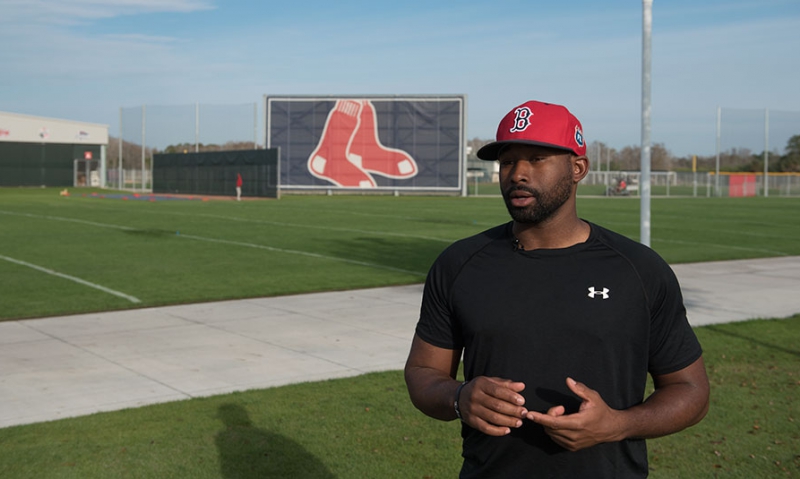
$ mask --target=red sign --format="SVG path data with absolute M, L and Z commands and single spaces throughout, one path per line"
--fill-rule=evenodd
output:
M 87 160 L 91 160 L 92 158 L 92 152 L 90 151 L 85 151 L 84 154 L 84 159 Z
M 729 175 L 729 197 L 749 197 L 756 196 L 756 174 L 743 174 L 741 175 Z

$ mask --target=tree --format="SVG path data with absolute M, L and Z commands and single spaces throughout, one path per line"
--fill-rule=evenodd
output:
M 195 149 L 199 152 L 231 151 L 240 150 L 250 150 L 254 149 L 255 144 L 251 141 L 229 141 L 222 145 L 212 144 L 205 144 L 199 143 L 197 146 L 193 143 L 181 143 L 174 145 L 167 145 L 163 151 L 165 153 L 195 153 Z
M 595 140 L 587 146 L 587 154 L 592 165 L 592 170 L 606 170 L 610 158 L 612 171 L 639 171 L 641 166 L 641 148 L 637 145 L 624 146 L 620 151 L 610 147 L 602 142 Z M 721 171 L 764 172 L 764 152 L 756 154 L 747 148 L 734 148 L 719 152 L 719 162 Z M 692 156 L 677 158 L 661 143 L 654 143 L 651 147 L 651 170 L 656 171 L 691 171 L 693 161 Z M 769 151 L 770 164 L 769 172 L 800 172 L 800 134 L 791 137 L 788 141 L 783 157 L 776 151 Z M 697 171 L 715 171 L 717 159 L 715 154 L 710 156 L 696 156 Z M 471 150 L 467 157 L 471 160 L 477 159 L 475 154 L 479 148 L 492 141 L 474 138 L 466 143 Z
M 785 153 L 778 162 L 777 169 L 782 172 L 800 172 L 800 135 L 793 135 L 787 142 L 785 149 Z
M 123 140 L 122 143 L 123 169 L 137 169 L 141 168 L 141 145 Z M 109 136 L 109 140 L 106 152 L 107 163 L 110 168 L 119 168 L 118 157 L 119 159 L 119 138 Z M 151 158 L 154 151 L 150 148 L 145 148 L 146 163 Z
M 467 156 L 468 160 L 478 160 L 477 155 L 477 151 L 483 146 L 495 140 L 483 140 L 476 137 L 467 141 L 467 148 L 468 154 Z
M 587 156 L 590 161 L 590 166 L 591 170 L 600 171 L 605 171 L 609 169 L 609 162 L 611 170 L 618 170 L 620 169 L 617 150 L 600 141 L 594 141 L 587 145 Z
M 663 143 L 655 143 L 651 145 L 651 170 L 656 171 L 670 171 L 674 160 L 673 156 Z M 625 146 L 619 153 L 619 165 L 620 169 L 630 171 L 638 171 L 641 167 L 641 150 L 640 146 Z

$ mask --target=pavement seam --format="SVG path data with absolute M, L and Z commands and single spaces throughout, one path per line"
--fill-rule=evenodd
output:
M 312 352 L 300 350 L 292 348 L 266 340 L 257 338 L 241 333 L 210 324 L 205 323 L 184 318 L 179 318 L 188 322 L 205 326 L 209 328 L 263 344 L 294 353 L 306 356 L 344 368 L 350 371 L 354 371 L 362 373 L 367 372 L 349 365 L 340 363 L 336 361 L 316 355 Z M 322 318 L 313 317 L 313 319 L 324 321 Z M 394 338 L 394 336 L 386 335 L 386 336 Z M 336 323 L 348 325 L 347 323 Z M 365 330 L 373 333 L 374 331 Z M 172 316 L 169 312 L 168 315 Z
M 96 353 L 79 345 L 73 343 L 63 338 L 53 335 L 34 326 L 26 323 L 25 326 L 37 332 L 69 346 L 114 365 L 120 368 L 133 373 L 138 376 L 154 382 L 170 390 L 183 395 L 187 398 L 194 397 L 190 394 L 180 390 L 155 378 L 149 376 L 141 372 L 126 366 L 105 356 Z

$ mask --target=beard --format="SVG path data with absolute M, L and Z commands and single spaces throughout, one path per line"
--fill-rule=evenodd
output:
M 572 174 L 568 173 L 560 179 L 549 191 L 543 192 L 537 189 L 521 185 L 509 187 L 501 192 L 510 215 L 515 222 L 525 224 L 537 225 L 548 219 L 568 201 L 572 193 Z M 526 207 L 516 207 L 511 204 L 510 194 L 515 191 L 525 191 L 534 197 L 535 201 L 530 205 Z

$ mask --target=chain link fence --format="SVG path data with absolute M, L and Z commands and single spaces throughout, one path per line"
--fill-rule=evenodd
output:
M 715 172 L 676 172 L 651 172 L 651 195 L 655 197 L 661 196 L 670 197 L 678 196 L 691 197 L 702 197 L 723 196 L 727 197 L 764 196 L 764 174 L 760 172 L 756 173 L 740 173 L 722 172 L 717 179 Z M 640 171 L 591 171 L 581 183 L 578 193 L 582 195 L 625 196 L 639 196 Z M 766 185 L 770 188 L 766 196 L 800 196 L 800 173 L 768 173 Z
M 792 140 L 800 140 L 800 112 L 760 109 L 717 108 L 717 130 L 714 187 L 714 195 L 719 196 L 728 196 L 741 184 L 753 184 L 759 196 L 768 196 L 775 194 L 787 196 L 797 194 L 797 177 L 791 174 L 800 171 L 800 151 L 792 147 Z M 755 174 L 755 177 L 744 180 L 737 175 L 725 175 L 724 172 L 738 172 Z
M 760 109 L 718 108 L 717 113 L 716 155 L 709 157 L 697 157 L 697 171 L 653 171 L 651 182 L 653 196 L 728 196 L 740 194 L 766 196 L 800 196 L 800 162 L 794 170 L 792 156 L 800 152 L 787 148 L 793 138 L 800 138 L 800 112 Z M 120 108 L 120 126 L 116 136 L 111 132 L 107 154 L 106 184 L 111 187 L 145 191 L 152 190 L 152 154 L 157 153 L 190 153 L 227 150 L 254 149 L 263 147 L 265 130 L 258 102 L 242 104 L 213 105 L 207 104 L 161 105 L 146 105 Z M 578 193 L 588 195 L 607 195 L 618 187 L 620 179 L 625 181 L 629 196 L 638 194 L 638 172 L 631 170 L 631 159 L 625 160 L 626 154 L 635 160 L 639 156 L 635 146 L 612 152 L 605 151 L 599 156 L 598 171 L 591 170 Z M 491 171 L 475 171 L 468 179 L 472 194 L 494 192 L 491 182 L 496 181 Z M 661 161 L 669 168 L 669 159 Z
M 259 149 L 260 136 L 258 102 L 243 104 L 213 105 L 208 104 L 160 105 L 146 105 L 120 108 L 119 131 L 116 138 L 110 133 L 107 161 L 107 185 L 114 188 L 144 191 L 152 191 L 152 159 L 154 153 L 190 153 L 231 150 Z

